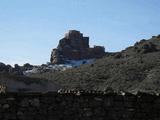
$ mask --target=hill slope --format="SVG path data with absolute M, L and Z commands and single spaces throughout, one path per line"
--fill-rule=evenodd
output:
M 142 41 L 136 43 L 134 46 L 126 48 L 126 49 L 120 52 L 114 53 L 107 53 L 107 55 L 103 58 L 98 60 L 94 63 L 90 65 L 83 65 L 77 68 L 71 69 L 61 72 L 52 74 L 52 72 L 45 73 L 40 75 L 37 75 L 37 77 L 46 78 L 53 81 L 58 84 L 66 88 L 75 88 L 91 90 L 104 90 L 108 88 L 112 88 L 117 91 L 121 90 L 130 92 L 134 93 L 138 91 L 149 92 L 160 92 L 160 40 L 160 36 L 156 36 L 148 40 L 140 40 Z
M 35 78 L 30 78 L 25 76 L 17 75 L 3 74 L 5 73 L 1 74 L 0 75 L 0 85 L 2 85 L 6 86 L 6 92 L 41 92 L 56 91 L 61 88 L 60 87 L 60 86 L 56 84 L 55 84 L 52 82 L 45 79 Z M 1 89 L 0 91 L 1 93 Z

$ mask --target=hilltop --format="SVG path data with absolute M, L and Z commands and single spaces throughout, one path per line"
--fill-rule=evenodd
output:
M 152 92 L 159 92 L 160 94 L 160 86 L 159 88 L 160 82 L 160 35 L 158 36 L 154 36 L 150 39 L 148 40 L 144 40 L 144 39 L 138 42 L 136 42 L 134 46 L 129 47 L 124 50 L 120 52 L 110 53 L 109 52 L 101 59 L 96 60 L 94 63 L 87 65 L 81 65 L 81 66 L 77 68 L 69 69 L 65 71 L 55 73 L 49 72 L 43 74 L 39 74 L 35 76 L 38 77 L 45 78 L 54 82 L 68 89 L 73 88 L 88 90 L 101 90 L 103 91 L 111 88 L 116 91 L 125 91 L 133 93 L 135 93 L 138 91 L 154 93 Z
M 138 91 L 150 93 L 160 93 L 160 48 L 160 35 L 154 36 L 150 39 L 146 40 L 144 39 L 137 42 L 133 45 L 119 52 L 115 52 L 113 53 L 109 52 L 105 52 L 101 57 L 96 57 L 96 55 L 91 54 L 92 58 L 91 56 L 88 60 L 87 57 L 83 57 L 82 53 L 77 56 L 71 57 L 73 56 L 66 56 L 69 54 L 64 54 L 62 49 L 60 49 L 62 46 L 60 42 L 56 50 L 62 50 L 60 53 L 63 53 L 60 55 L 64 62 L 60 61 L 54 63 L 51 59 L 51 63 L 41 65 L 37 66 L 33 66 L 29 64 L 25 64 L 24 66 L 17 66 L 16 64 L 14 68 L 9 65 L 6 65 L 2 63 L 0 65 L 0 84 L 7 83 L 11 90 L 16 90 L 21 89 L 23 92 L 23 86 L 26 91 L 33 91 L 37 90 L 35 86 L 36 85 L 39 91 L 54 91 L 60 88 L 71 89 L 96 90 L 104 91 L 113 89 L 112 90 L 117 92 L 122 91 L 133 93 L 137 93 Z M 66 47 L 64 46 L 72 46 L 72 49 L 69 49 L 69 52 L 75 52 L 75 49 L 84 51 L 83 50 L 93 49 L 95 48 L 89 48 L 88 43 L 86 44 L 86 49 L 83 45 L 79 48 L 75 47 L 69 42 L 69 44 L 63 44 L 64 50 Z M 78 38 L 83 38 L 81 33 L 76 31 L 72 31 L 68 34 L 61 41 L 74 41 L 73 39 L 66 39 L 70 34 L 77 37 L 77 34 L 82 36 Z M 20 85 L 14 89 L 15 84 Z M 52 56 L 50 57 L 59 60 L 55 57 Z M 73 34 L 72 32 L 76 32 L 76 35 Z M 85 48 L 85 49 L 81 50 L 80 48 Z M 87 38 L 83 39 L 87 41 Z

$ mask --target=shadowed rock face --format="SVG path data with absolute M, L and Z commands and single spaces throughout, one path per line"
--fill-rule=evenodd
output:
M 61 64 L 65 63 L 66 60 L 78 60 L 85 59 L 100 58 L 104 56 L 105 54 L 105 48 L 101 46 L 95 46 L 94 48 L 90 48 L 89 45 L 89 37 L 84 37 L 82 33 L 79 32 L 81 31 L 71 30 L 69 32 L 65 34 L 65 37 L 60 40 L 57 48 L 52 50 L 50 62 L 56 64 Z

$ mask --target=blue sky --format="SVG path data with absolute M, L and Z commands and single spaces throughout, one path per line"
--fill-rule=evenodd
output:
M 106 51 L 119 51 L 123 49 L 128 46 L 133 45 L 137 41 L 150 38 L 151 36 L 160 34 L 160 1 L 158 0 L 0 0 L 0 61 L 12 65 L 16 63 L 21 64 L 28 62 L 32 64 L 39 64 L 46 63 L 48 60 L 49 62 L 51 50 L 57 46 L 58 42 L 64 35 L 64 33 L 71 29 L 75 29 L 81 31 L 86 36 L 90 36 L 90 45 L 102 45 L 106 47 Z

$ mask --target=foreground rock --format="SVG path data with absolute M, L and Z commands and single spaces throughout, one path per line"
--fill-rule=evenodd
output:
M 135 95 L 129 94 L 124 96 L 117 94 L 113 93 L 107 94 L 99 94 L 85 93 L 79 96 L 71 93 L 69 94 L 58 94 L 55 92 L 49 93 L 44 94 L 38 93 L 26 93 L 24 94 L 18 93 L 0 94 L 0 119 L 3 120 L 159 120 L 160 116 L 160 97 L 155 95 L 143 94 L 145 93 Z

